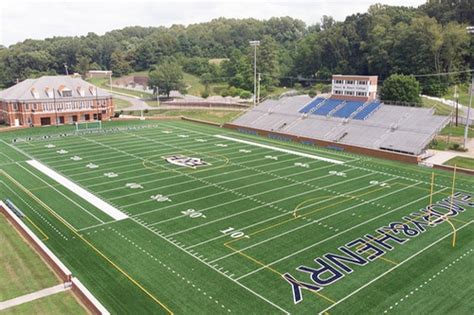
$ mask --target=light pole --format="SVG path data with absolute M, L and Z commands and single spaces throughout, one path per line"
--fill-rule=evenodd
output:
M 69 75 L 68 72 L 68 67 L 67 63 L 64 63 L 64 65 L 67 77 Z
M 467 113 L 465 129 L 464 136 L 464 149 L 466 149 L 467 140 L 469 128 L 470 115 L 470 111 L 472 103 L 472 99 L 474 90 L 474 72 L 472 75 L 472 79 L 470 88 L 469 93 L 470 91 L 470 98 L 469 105 Z M 468 26 L 466 29 L 468 34 L 474 34 L 474 26 Z
M 254 86 L 253 101 L 253 105 L 256 106 L 257 96 L 257 54 L 256 55 L 257 50 L 257 46 L 261 45 L 260 44 L 260 41 L 256 40 L 252 41 L 249 41 L 250 45 L 254 47 Z

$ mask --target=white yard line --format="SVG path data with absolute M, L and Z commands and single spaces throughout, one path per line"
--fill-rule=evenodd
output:
M 352 194 L 355 192 L 368 188 L 369 186 L 364 187 L 360 188 L 348 192 L 340 193 L 336 196 L 313 203 L 308 204 L 305 206 L 298 209 L 302 210 L 340 197 Z M 288 211 L 290 210 L 285 210 L 286 212 L 278 215 L 258 222 L 247 226 L 242 227 L 237 229 L 239 231 L 244 231 L 255 226 L 274 220 L 287 215 L 294 212 L 294 210 Z M 302 195 L 309 192 L 312 193 L 319 190 L 328 190 L 325 188 L 336 185 L 331 185 L 312 190 L 289 197 L 274 201 L 271 203 L 276 203 Z M 227 237 L 227 235 L 220 235 L 218 236 L 187 247 L 189 249 L 211 242 L 221 238 Z M 323 217 L 316 220 L 311 220 L 313 221 L 320 222 L 328 217 Z M 250 209 L 241 212 L 236 215 L 247 212 L 254 209 Z M 260 208 L 266 206 L 262 205 L 255 208 Z M 383 181 L 388 182 L 394 178 Z M 235 215 L 231 215 L 224 218 L 227 218 Z
M 324 309 L 318 314 L 324 314 L 334 307 L 338 305 L 352 296 L 356 294 L 365 288 L 378 280 L 388 274 L 395 270 L 409 261 L 440 242 L 445 239 L 451 236 L 455 232 L 451 232 L 437 240 L 433 242 L 429 245 L 415 253 L 396 265 L 380 275 L 368 282 L 344 297 L 340 299 L 335 303 Z M 473 219 L 456 230 L 459 231 L 463 229 L 467 226 L 474 222 L 474 220 Z
M 127 219 L 128 216 L 109 204 L 75 183 L 53 170 L 39 162 L 35 160 L 28 160 L 27 163 L 39 171 L 57 182 L 69 190 L 109 216 L 115 220 L 120 220 Z M 103 221 L 94 216 L 98 220 L 103 223 Z
M 238 213 L 232 214 L 228 216 L 219 218 L 196 226 L 167 235 L 169 236 L 173 236 L 181 234 L 207 225 L 236 216 L 249 211 L 251 209 L 247 209 Z M 340 197 L 340 195 L 336 195 L 320 202 L 313 203 L 309 203 L 303 207 L 299 207 L 299 211 L 313 206 L 322 202 L 326 202 Z M 321 190 L 328 191 L 327 188 L 339 185 L 343 182 L 338 182 L 333 184 L 322 187 L 316 187 L 312 190 L 305 191 L 304 193 L 314 192 Z M 277 207 L 286 212 L 279 215 L 263 221 L 259 221 L 258 224 L 263 223 L 268 220 L 272 220 L 279 217 L 287 215 L 294 212 L 294 210 L 283 209 L 282 207 Z M 255 207 L 258 208 L 275 204 L 282 201 L 275 200 L 274 201 Z M 286 189 L 286 186 L 277 188 L 259 193 L 260 194 L 266 194 L 275 190 Z M 340 194 L 342 195 L 351 193 L 368 188 L 369 186 L 364 186 L 353 191 L 346 193 Z M 296 195 L 292 195 L 282 199 L 290 199 L 300 195 L 300 194 Z M 371 174 L 366 174 L 359 177 L 350 180 L 353 180 L 365 177 Z M 326 177 L 332 175 L 328 175 L 318 178 L 318 179 Z M 225 237 L 228 235 L 220 235 L 220 237 Z M 245 230 L 245 228 L 241 228 L 239 230 Z M 203 212 L 205 209 L 199 211 Z M 251 208 L 253 210 L 256 208 Z
M 169 197 L 182 194 L 201 189 L 208 188 L 212 186 L 224 184 L 260 175 L 254 173 L 244 176 L 231 178 L 220 182 L 216 182 L 212 184 L 208 184 L 204 186 L 200 186 L 195 188 L 179 191 L 173 194 L 166 195 Z M 169 187 L 185 185 L 199 181 L 218 176 L 225 176 L 228 178 L 230 177 L 226 175 L 236 172 L 243 172 L 242 168 L 237 170 L 224 173 L 223 175 L 222 173 L 204 177 L 195 177 L 195 179 L 187 181 L 184 183 L 178 183 L 162 186 L 159 187 L 160 191 L 165 188 L 169 188 Z M 121 194 L 120 196 L 108 198 L 108 200 L 115 200 L 141 194 L 150 192 L 157 191 L 158 187 L 153 187 L 146 190 L 142 190 L 128 194 Z M 246 187 L 255 185 L 267 182 L 265 181 L 261 181 L 237 188 L 235 189 L 241 189 Z M 147 200 L 145 201 L 141 201 L 132 205 L 135 205 L 141 203 L 149 202 L 153 200 Z M 296 174 L 299 175 L 310 171 L 304 171 Z M 290 166 L 282 168 L 283 169 L 290 168 L 295 166 Z M 172 177 L 165 178 L 169 180 L 175 179 Z M 144 185 L 148 182 L 142 182 L 141 185 Z M 130 205 L 128 204 L 123 207 L 129 207 Z M 149 182 L 159 181 L 161 180 L 155 180 Z M 209 197 L 213 195 L 208 195 Z
M 137 217 L 154 212 L 160 211 L 170 207 L 197 201 L 229 192 L 241 197 L 242 198 L 232 200 L 228 202 L 211 207 L 212 208 L 224 205 L 224 204 L 231 203 L 251 198 L 277 190 L 284 189 L 299 184 L 304 184 L 308 182 L 316 180 L 325 177 L 333 175 L 325 175 L 325 176 L 313 178 L 300 182 L 295 181 L 291 184 L 274 188 L 275 189 L 268 190 L 251 195 L 246 195 L 236 192 L 235 189 L 230 189 L 221 187 L 217 187 L 224 191 L 213 194 L 204 196 L 190 200 L 184 201 L 180 203 L 156 209 L 151 210 L 133 216 Z M 263 181 L 267 182 L 279 179 L 285 179 L 285 177 L 279 176 L 277 174 L 275 179 Z M 293 174 L 286 176 L 288 178 L 292 176 L 303 174 L 310 171 L 304 171 L 301 173 Z M 262 182 L 251 184 L 245 186 L 240 187 L 236 189 L 239 189 L 249 187 L 255 184 L 261 184 Z M 358 178 L 360 178 L 371 175 L 370 174 L 366 174 Z M 263 202 L 266 206 L 273 203 Z M 330 167 L 332 165 L 327 165 L 321 168 Z M 291 197 L 297 196 L 296 194 Z M 305 192 L 301 194 L 308 193 Z
M 160 234 L 154 231 L 140 222 L 133 218 L 131 219 L 144 228 L 160 238 L 164 240 L 173 246 L 187 254 L 205 265 L 209 268 L 223 276 L 234 283 L 238 285 L 249 292 L 286 314 L 290 314 L 290 313 L 278 305 L 271 301 L 239 282 L 232 278 L 228 275 L 222 271 L 214 267 L 200 258 L 181 247 Z
M 226 171 L 223 169 L 229 166 L 225 166 L 220 168 L 219 169 L 219 173 L 207 176 L 201 177 L 202 179 L 206 179 L 215 177 L 222 176 L 230 174 L 237 172 L 242 172 L 242 169 L 238 169 L 231 171 Z M 141 186 L 142 185 L 159 182 L 169 180 L 175 180 L 177 177 L 184 176 L 182 175 L 178 176 L 173 176 L 162 178 L 146 181 L 140 182 Z M 118 182 L 126 180 L 129 181 L 132 179 L 139 178 L 145 176 L 151 176 L 151 174 L 146 174 L 133 177 L 128 177 L 125 179 L 121 179 L 113 181 L 109 181 L 105 183 L 101 183 L 101 185 L 107 185 L 114 182 Z M 98 191 L 96 192 L 101 194 L 107 192 L 118 190 L 122 190 L 124 187 L 116 187 L 118 188 L 113 188 L 105 190 Z M 246 161 L 241 164 L 252 163 L 258 161 L 262 161 L 261 156 L 256 159 Z M 295 167 L 292 165 L 290 166 L 286 166 L 275 170 L 278 171 Z M 205 170 L 199 170 L 192 173 L 195 174 L 199 172 L 208 171 L 212 171 L 212 169 Z M 287 160 L 283 161 L 280 161 L 276 163 L 272 164 L 273 165 L 284 162 L 287 162 Z M 166 186 L 160 186 L 160 189 L 170 187 L 170 185 Z M 186 184 L 196 181 L 195 179 L 191 181 L 187 181 Z M 178 185 L 177 183 L 173 185 Z M 264 166 L 266 165 L 261 165 Z
M 291 254 L 274 261 L 256 269 L 255 270 L 240 277 L 243 278 L 255 273 L 263 269 L 285 260 L 289 258 L 299 254 L 309 249 L 319 245 L 327 241 L 346 233 L 350 231 L 373 221 L 394 212 L 427 198 L 426 195 L 422 197 L 398 207 L 394 209 L 383 213 L 377 216 L 356 225 L 350 228 L 333 235 L 325 239 L 292 253 Z M 449 188 L 443 188 L 437 191 L 437 193 L 444 191 Z
M 331 163 L 338 164 L 344 164 L 344 162 L 342 161 L 337 160 L 323 157 L 310 154 L 277 147 L 263 144 L 255 142 L 248 141 L 221 135 L 216 135 L 214 136 L 218 138 L 236 142 L 243 143 L 248 145 L 260 147 L 268 149 L 275 151 L 283 152 L 289 154 L 296 155 L 312 159 L 320 160 Z
M 350 207 L 333 213 L 325 217 L 312 222 L 307 223 L 274 236 L 264 240 L 243 248 L 237 251 L 223 256 L 211 261 L 213 263 L 229 257 L 241 252 L 268 242 L 274 239 L 276 239 L 293 232 L 297 231 L 301 229 L 319 222 L 330 217 L 346 212 L 350 210 L 364 205 L 386 197 L 417 185 L 418 185 L 416 182 L 414 185 L 408 186 L 402 188 L 383 195 L 379 196 L 375 198 Z M 365 222 L 369 222 L 372 220 L 368 220 Z M 246 275 L 244 276 L 250 275 L 250 273 Z M 274 264 L 272 263 L 267 265 Z

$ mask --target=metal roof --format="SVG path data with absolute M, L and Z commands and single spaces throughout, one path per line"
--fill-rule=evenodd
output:
M 81 79 L 68 76 L 43 76 L 36 79 L 27 79 L 11 87 L 0 92 L 0 100 L 11 101 L 26 101 L 49 100 L 53 99 L 54 97 L 58 100 L 62 99 L 81 98 L 91 98 L 96 97 L 96 88 L 98 97 L 107 97 L 112 95 L 106 91 L 95 86 Z M 63 96 L 61 91 L 66 91 L 71 90 L 71 96 Z

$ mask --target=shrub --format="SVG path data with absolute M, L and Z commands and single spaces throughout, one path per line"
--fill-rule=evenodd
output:
M 241 99 L 250 99 L 252 97 L 252 93 L 248 91 L 245 90 L 241 92 L 239 96 L 240 96 Z
M 314 89 L 310 89 L 308 92 L 309 97 L 313 98 L 314 97 L 318 94 L 317 93 Z
M 201 93 L 201 97 L 203 97 L 205 99 L 209 97 L 209 93 L 207 89 L 202 92 Z

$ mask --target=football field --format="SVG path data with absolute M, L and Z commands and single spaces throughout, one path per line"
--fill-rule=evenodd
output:
M 161 121 L 157 122 L 131 122 L 127 125 L 104 124 L 104 131 L 64 136 L 39 137 L 40 129 L 33 136 L 0 134 L 0 199 L 9 198 L 35 223 L 29 226 L 112 313 L 203 313 L 238 314 L 391 313 L 470 314 L 474 308 L 474 226 L 474 177 L 377 159 L 301 144 L 280 141 L 184 121 Z

